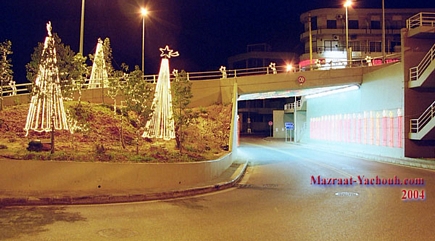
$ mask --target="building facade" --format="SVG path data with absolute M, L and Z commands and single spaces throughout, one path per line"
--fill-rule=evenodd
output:
M 300 20 L 304 27 L 304 32 L 300 35 L 300 39 L 304 46 L 304 54 L 301 55 L 299 64 L 302 69 L 310 68 L 313 69 L 320 68 L 324 69 L 333 68 L 343 68 L 347 65 L 357 66 L 362 65 L 377 65 L 386 62 L 396 62 L 400 56 L 401 50 L 401 29 L 406 27 L 406 19 L 419 12 L 430 11 L 435 11 L 432 9 L 384 9 L 384 15 L 382 9 L 369 9 L 347 8 L 349 9 L 344 8 L 327 8 L 317 9 L 304 13 L 300 16 Z
M 392 54 L 399 49 L 399 61 L 392 63 L 387 63 L 377 71 L 364 74 L 362 83 L 357 90 L 307 100 L 306 115 L 305 121 L 309 130 L 301 134 L 301 142 L 323 144 L 335 149 L 340 148 L 358 153 L 366 153 L 384 156 L 396 157 L 435 158 L 435 13 L 427 10 L 423 12 L 416 12 L 408 18 L 403 20 L 405 25 L 400 31 L 400 47 L 393 47 L 392 40 L 396 39 L 393 33 L 385 43 L 388 48 L 387 54 Z M 317 43 L 325 43 L 326 37 L 322 37 L 322 41 L 318 40 Z M 316 55 L 326 57 L 325 51 Z M 373 52 L 377 55 L 381 52 Z

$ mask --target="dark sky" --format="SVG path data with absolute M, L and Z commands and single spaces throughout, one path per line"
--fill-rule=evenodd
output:
M 302 25 L 299 21 L 300 14 L 309 10 L 327 7 L 342 7 L 343 1 L 315 0 L 161 0 L 86 0 L 85 19 L 84 52 L 85 56 L 94 52 L 98 37 L 104 38 L 109 37 L 111 41 L 114 59 L 113 64 L 117 70 L 123 61 L 133 68 L 135 64 L 141 66 L 142 36 L 142 20 L 138 9 L 145 4 L 151 13 L 146 20 L 146 74 L 153 74 L 158 72 L 160 61 L 160 47 L 167 45 L 180 53 L 179 57 L 171 59 L 171 68 L 183 69 L 187 71 L 203 71 L 218 70 L 221 65 L 227 65 L 227 57 L 234 55 L 244 53 L 248 44 L 269 43 L 274 51 L 298 52 L 302 48 L 298 38 L 302 30 Z M 81 0 L 0 0 L 0 43 L 7 39 L 12 41 L 13 54 L 11 55 L 15 79 L 19 82 L 26 82 L 24 65 L 30 61 L 30 56 L 38 42 L 43 42 L 47 34 L 45 25 L 47 21 L 51 21 L 54 30 L 66 45 L 70 45 L 74 52 L 78 52 L 80 28 Z M 404 1 L 385 0 L 385 8 L 435 8 L 435 1 L 422 0 Z M 381 0 L 361 0 L 354 3 L 355 8 L 381 8 Z

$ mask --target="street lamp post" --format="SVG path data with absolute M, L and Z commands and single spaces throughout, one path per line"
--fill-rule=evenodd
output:
M 352 4 L 352 1 L 350 0 L 346 0 L 346 3 L 345 1 L 344 5 L 346 12 L 345 20 L 346 22 L 345 31 L 346 37 L 345 35 L 346 47 L 346 58 L 347 66 L 349 66 L 350 53 L 349 52 L 349 31 L 348 24 L 349 26 L 348 13 L 348 6 L 349 8 Z
M 141 13 L 143 22 L 142 41 L 142 71 L 145 75 L 145 69 L 144 65 L 145 59 L 144 60 L 145 50 L 145 18 L 147 14 L 148 13 L 146 8 L 141 8 Z
M 386 54 L 385 50 L 386 44 L 385 27 L 385 9 L 384 0 L 382 0 L 382 42 L 381 46 L 382 50 L 382 63 L 385 63 L 386 59 Z
M 85 4 L 85 0 L 82 0 L 81 18 L 80 35 L 79 54 L 80 52 L 83 56 L 83 50 L 84 28 L 84 20 Z

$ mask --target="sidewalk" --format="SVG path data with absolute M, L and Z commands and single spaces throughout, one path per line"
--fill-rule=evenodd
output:
M 316 150 L 320 150 L 326 152 L 349 156 L 357 158 L 361 158 L 367 160 L 393 164 L 411 167 L 426 169 L 435 170 L 435 160 L 414 158 L 410 158 L 406 157 L 398 158 L 377 155 L 366 153 L 360 152 L 350 151 L 344 148 L 340 148 L 339 146 L 335 146 L 332 149 L 330 146 L 322 144 L 318 144 L 298 143 L 288 142 L 288 144 L 299 145 L 299 146 Z M 279 141 L 285 143 L 283 139 L 265 138 L 266 141 Z
M 177 186 L 176 188 L 154 189 L 130 190 L 126 191 L 122 190 L 106 193 L 103 191 L 90 193 L 90 192 L 73 191 L 69 192 L 31 192 L 0 191 L 0 206 L 19 206 L 42 205 L 62 205 L 85 204 L 100 204 L 111 203 L 134 202 L 168 199 L 195 195 L 202 194 L 234 187 L 242 178 L 247 168 L 248 162 L 241 163 L 236 161 L 220 176 L 208 182 L 199 184 L 194 186 Z

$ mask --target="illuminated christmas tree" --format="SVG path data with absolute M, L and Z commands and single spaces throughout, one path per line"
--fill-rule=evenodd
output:
M 45 40 L 38 72 L 34 85 L 26 123 L 24 130 L 26 131 L 26 137 L 30 130 L 38 132 L 52 132 L 52 143 L 54 136 L 54 130 L 69 130 L 62 96 L 59 75 L 59 70 L 57 65 L 56 50 L 54 46 L 55 42 L 51 32 L 52 29 L 51 22 L 47 22 L 47 29 L 48 35 Z
M 97 44 L 94 59 L 88 88 L 92 88 L 107 87 L 108 85 L 108 76 L 104 55 L 103 46 L 103 42 L 99 37 Z
M 170 83 L 169 58 L 174 57 L 180 56 L 178 52 L 174 52 L 167 46 L 164 48 L 160 48 L 161 54 L 160 56 L 163 57 L 156 86 L 155 93 L 152 106 L 154 111 L 149 121 L 147 122 L 143 136 L 144 137 L 154 138 L 158 138 L 168 140 L 175 138 L 175 132 L 173 115 L 172 108 L 172 99 Z

